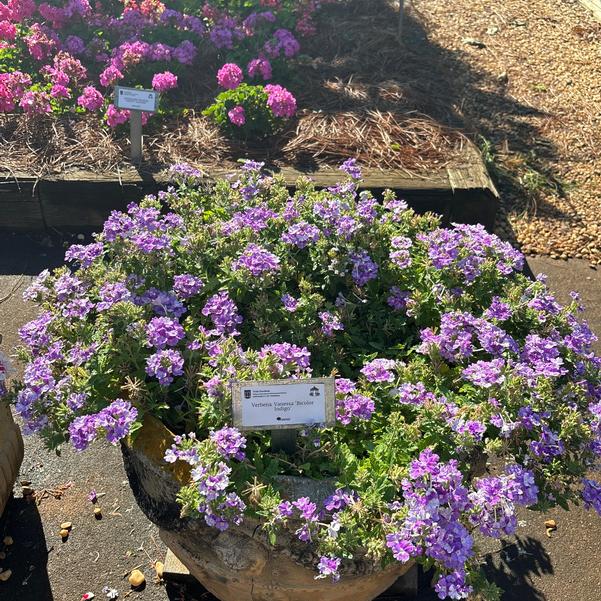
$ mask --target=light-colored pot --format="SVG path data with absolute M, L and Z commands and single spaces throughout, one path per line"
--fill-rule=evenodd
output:
M 1 516 L 12 493 L 13 485 L 18 474 L 24 453 L 23 442 L 19 428 L 15 423 L 8 405 L 0 400 L 0 514 Z
M 328 579 L 315 579 L 317 557 L 312 546 L 301 542 L 290 532 L 279 536 L 275 546 L 269 545 L 257 522 L 247 519 L 239 526 L 233 526 L 223 532 L 209 527 L 201 520 L 180 517 L 179 507 L 175 500 L 179 487 L 188 481 L 189 473 L 184 463 L 169 464 L 163 461 L 164 452 L 172 443 L 172 434 L 155 418 L 146 418 L 142 429 L 133 440 L 122 444 L 125 468 L 136 500 L 149 519 L 159 526 L 162 539 L 196 579 L 210 592 L 222 601 L 369 601 L 390 587 L 395 581 L 412 567 L 412 563 L 401 565 L 397 563 L 383 569 L 369 560 L 355 560 L 351 566 L 347 565 L 339 582 L 334 584 Z M 323 499 L 329 492 L 327 484 L 304 478 L 282 478 L 282 488 L 290 492 L 290 499 L 305 495 L 315 499 Z

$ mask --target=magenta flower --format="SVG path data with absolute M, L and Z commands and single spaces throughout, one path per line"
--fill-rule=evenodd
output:
M 259 75 L 266 81 L 272 78 L 272 67 L 270 62 L 268 59 L 259 57 L 250 61 L 247 66 L 247 70 L 249 77 L 254 78 Z
M 231 123 L 239 127 L 243 126 L 246 122 L 246 116 L 244 106 L 239 105 L 228 111 L 228 117 Z
M 226 89 L 234 89 L 238 87 L 243 80 L 243 73 L 240 67 L 234 63 L 225 63 L 219 70 L 217 76 L 218 85 Z
M 104 96 L 93 86 L 86 86 L 83 90 L 82 94 L 78 97 L 77 102 L 78 105 L 89 111 L 95 111 L 100 109 L 104 103 Z
M 153 76 L 152 83 L 152 88 L 159 92 L 165 92 L 169 90 L 177 87 L 178 83 L 178 77 L 169 71 L 166 71 L 161 73 L 157 73 Z
M 108 125 L 113 128 L 126 123 L 129 119 L 130 114 L 128 110 L 124 110 L 116 108 L 113 104 L 109 104 L 105 117 Z
M 287 89 L 279 85 L 268 84 L 264 89 L 268 96 L 267 104 L 276 117 L 285 118 L 290 118 L 295 115 L 297 107 L 296 98 Z

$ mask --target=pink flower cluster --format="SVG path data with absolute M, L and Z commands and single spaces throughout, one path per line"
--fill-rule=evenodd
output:
M 189 13 L 173 8 L 174 2 L 155 0 L 106 0 L 102 3 L 89 0 L 63 0 L 59 2 L 32 0 L 0 0 L 0 50 L 14 50 L 14 65 L 8 64 L 5 72 L 0 72 L 0 112 L 11 112 L 20 109 L 29 114 L 48 114 L 56 108 L 91 112 L 102 111 L 109 126 L 114 127 L 128 121 L 129 113 L 115 108 L 110 102 L 114 85 L 141 85 L 165 93 L 177 88 L 185 73 L 189 76 L 200 47 L 208 41 L 227 56 L 230 50 L 238 57 L 249 47 L 256 48 L 256 54 L 245 66 L 249 78 L 270 81 L 273 75 L 273 61 L 286 61 L 297 55 L 301 48 L 297 37 L 314 33 L 313 16 L 320 6 L 333 0 L 304 0 L 298 3 L 281 0 L 261 0 L 259 9 L 242 17 L 235 9 L 225 10 L 208 1 Z M 296 100 L 285 88 L 273 85 L 268 93 L 271 110 L 275 116 L 288 118 L 296 112 Z M 228 62 L 218 71 L 217 80 L 222 89 L 235 89 L 244 79 L 243 69 L 233 62 Z M 245 122 L 244 106 L 236 106 L 230 112 L 232 122 L 241 125 Z M 288 24 L 291 10 L 297 23 L 294 32 L 283 27 L 283 14 Z M 19 70 L 19 65 L 31 65 L 25 73 Z M 101 38 L 95 34 L 100 30 L 106 33 Z
M 238 87 L 244 78 L 242 71 L 238 65 L 234 63 L 227 63 L 220 68 L 217 74 L 217 79 L 220 86 L 226 89 L 234 89 Z
M 265 87 L 265 91 L 268 95 L 268 105 L 276 117 L 285 118 L 290 118 L 295 115 L 297 107 L 296 98 L 285 88 L 276 84 L 270 84 Z

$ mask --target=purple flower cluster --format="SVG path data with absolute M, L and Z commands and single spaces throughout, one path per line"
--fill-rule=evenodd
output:
M 224 427 L 219 430 L 210 433 L 210 439 L 215 445 L 219 454 L 228 459 L 235 459 L 239 461 L 244 460 L 245 456 L 244 450 L 246 447 L 246 439 L 236 428 L 228 427 Z
M 358 164 L 356 158 L 350 158 L 345 161 L 340 167 L 339 169 L 348 175 L 355 180 L 359 180 L 362 178 L 362 174 L 361 169 Z
M 78 417 L 69 425 L 69 435 L 71 443 L 77 451 L 81 451 L 88 447 L 96 438 L 99 431 L 103 431 L 108 441 L 114 444 L 129 434 L 131 426 L 137 417 L 137 409 L 127 401 L 117 399 L 98 413 Z
M 444 463 L 440 462 L 438 456 L 427 448 L 410 464 L 409 477 L 402 482 L 404 501 L 404 518 L 387 536 L 387 545 L 398 561 L 405 562 L 414 557 L 424 555 L 437 561 L 447 570 L 465 574 L 465 564 L 473 554 L 473 539 L 461 521 L 461 516 L 470 506 L 467 489 L 463 484 L 461 475 L 454 460 Z
M 169 449 L 167 449 L 164 456 L 164 460 L 169 463 L 174 463 L 178 460 L 181 460 L 193 466 L 198 464 L 200 460 L 198 454 L 196 434 L 190 433 L 188 436 L 184 435 L 177 435 L 173 438 L 174 442 Z
M 297 370 L 308 370 L 310 367 L 311 354 L 306 347 L 300 347 L 296 345 L 284 342 L 285 343 L 277 343 L 263 346 L 260 351 L 259 357 L 264 358 L 270 355 L 277 357 L 280 374 L 293 367 Z
M 420 333 L 422 341 L 419 351 L 425 353 L 430 352 L 433 348 L 437 348 L 443 358 L 452 363 L 456 363 L 471 357 L 477 348 L 476 343 L 480 344 L 480 348 L 496 358 L 500 358 L 505 351 L 517 352 L 519 348 L 515 341 L 506 331 L 482 318 L 477 318 L 466 312 L 450 312 L 442 315 L 438 335 L 430 328 L 425 328 Z
M 298 307 L 299 301 L 290 295 L 286 293 L 287 294 L 282 295 L 281 300 L 284 306 L 287 311 L 292 313 L 296 311 Z
M 351 275 L 356 284 L 361 287 L 368 283 L 369 281 L 377 278 L 378 272 L 378 266 L 364 249 L 349 254 L 349 258 L 352 264 L 352 270 Z
M 192 478 L 200 496 L 200 502 L 197 509 L 204 517 L 206 524 L 221 531 L 228 529 L 231 523 L 238 525 L 242 522 L 246 506 L 240 497 L 235 492 L 226 492 L 230 482 L 231 467 L 221 461 L 215 465 L 206 465 L 200 462 L 192 469 Z
M 121 282 L 108 282 L 103 284 L 98 293 L 100 300 L 96 306 L 97 311 L 101 312 L 109 309 L 114 305 L 120 302 L 128 301 L 132 299 L 132 295 L 125 284 Z
M 235 335 L 238 333 L 236 328 L 243 322 L 243 318 L 239 315 L 235 304 L 230 297 L 228 291 L 221 291 L 210 297 L 202 310 L 204 316 L 210 317 L 217 333 L 229 335 Z
M 488 388 L 494 385 L 502 384 L 505 380 L 504 372 L 505 362 L 501 358 L 488 361 L 478 361 L 471 364 L 462 371 L 462 377 L 481 387 Z
M 84 268 L 88 268 L 96 259 L 102 255 L 105 246 L 100 242 L 87 245 L 73 245 L 65 252 L 65 261 L 77 261 Z
M 500 538 L 514 533 L 517 527 L 515 504 L 526 506 L 536 503 L 538 496 L 538 488 L 535 483 L 533 473 L 517 465 L 508 466 L 508 474 L 497 477 L 480 478 L 475 481 L 474 490 L 469 496 L 472 507 L 470 515 L 470 521 L 477 526 L 484 535 L 495 538 Z
M 148 357 L 146 361 L 146 372 L 149 376 L 156 377 L 159 381 L 160 385 L 166 387 L 173 383 L 175 377 L 183 375 L 184 360 L 180 352 L 170 349 L 165 350 L 160 350 Z
M 336 419 L 344 425 L 350 424 L 353 418 L 364 420 L 370 420 L 375 409 L 375 404 L 373 399 L 361 394 L 356 393 L 346 394 L 343 398 L 337 400 L 336 405 Z
M 582 496 L 584 503 L 587 508 L 593 508 L 601 517 L 601 484 L 595 481 L 588 479 L 583 479 L 583 487 Z
M 159 290 L 155 288 L 151 288 L 140 295 L 133 298 L 134 302 L 138 305 L 146 305 L 150 307 L 154 313 L 160 316 L 171 316 L 175 318 L 180 318 L 187 310 L 183 303 L 172 293 Z
M 386 302 L 393 310 L 398 311 L 402 311 L 407 307 L 407 303 L 411 295 L 410 291 L 404 290 L 406 291 L 401 290 L 398 286 L 394 286 L 390 289 L 389 294 Z
M 437 402 L 437 398 L 435 394 L 427 390 L 425 386 L 421 381 L 415 384 L 411 383 L 402 383 L 397 390 L 399 402 L 404 405 L 415 405 L 417 406 Z
M 231 219 L 223 224 L 221 230 L 226 235 L 230 235 L 240 231 L 244 228 L 250 228 L 253 232 L 257 233 L 266 228 L 269 224 L 270 220 L 274 219 L 278 215 L 274 211 L 270 209 L 264 204 L 259 204 L 258 206 L 252 207 L 248 207 L 241 211 L 234 213 Z
M 391 239 L 391 244 L 394 250 L 390 251 L 390 259 L 395 265 L 402 269 L 408 268 L 411 264 L 410 249 L 412 245 L 412 241 L 410 238 L 403 236 L 396 236 Z
M 321 234 L 321 233 L 318 227 L 305 221 L 299 221 L 289 227 L 287 231 L 282 234 L 282 241 L 294 245 L 300 249 L 304 248 L 310 244 L 317 242 Z
M 179 299 L 183 300 L 188 299 L 200 292 L 204 285 L 203 281 L 199 277 L 188 274 L 180 274 L 173 277 L 173 289 Z
M 146 327 L 147 338 L 150 345 L 158 349 L 162 349 L 167 346 L 175 347 L 185 337 L 185 333 L 183 328 L 179 322 L 173 319 L 166 317 L 153 317 Z
M 393 371 L 397 365 L 397 362 L 393 360 L 378 358 L 380 359 L 375 359 L 365 364 L 361 371 L 361 372 L 369 382 L 392 382 L 394 379 L 394 373 Z
M 340 331 L 344 330 L 344 326 L 340 320 L 339 317 L 329 312 L 324 311 L 319 313 L 319 317 L 322 323 L 321 329 L 324 334 L 329 337 L 333 336 L 335 331 Z
M 267 272 L 279 271 L 280 267 L 280 259 L 275 255 L 258 245 L 251 243 L 246 248 L 240 256 L 232 264 L 233 271 L 242 270 L 247 270 L 252 276 L 256 277 L 264 274 Z
M 55 318 L 51 311 L 46 311 L 33 320 L 29 322 L 20 328 L 18 333 L 22 341 L 34 351 L 46 346 L 50 343 L 51 337 L 48 328 Z
M 416 237 L 426 245 L 429 257 L 434 267 L 441 270 L 446 269 L 456 272 L 462 275 L 466 282 L 472 282 L 481 274 L 485 264 L 489 262 L 493 263 L 500 273 L 504 275 L 509 275 L 514 271 L 519 271 L 523 268 L 524 260 L 523 255 L 508 243 L 500 240 L 496 235 L 487 233 L 482 225 L 453 224 L 453 229 L 438 229 L 426 234 L 420 234 Z
M 322 556 L 319 560 L 318 566 L 317 567 L 318 571 L 318 575 L 315 576 L 316 579 L 321 578 L 331 577 L 333 582 L 337 582 L 340 578 L 340 575 L 338 571 L 340 566 L 341 560 L 340 558 L 332 556 Z

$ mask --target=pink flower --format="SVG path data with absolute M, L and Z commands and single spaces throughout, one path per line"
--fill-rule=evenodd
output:
M 3 20 L 5 21 L 0 21 L 0 40 L 6 40 L 11 41 L 15 39 L 17 31 L 16 26 L 12 23 L 7 20 Z
M 7 73 L 0 73 L 0 112 L 9 112 L 14 110 L 16 102 L 21 98 L 27 86 L 31 85 L 31 76 L 18 71 Z
M 246 121 L 245 110 L 243 106 L 238 105 L 230 110 L 228 113 L 228 117 L 233 124 L 239 127 L 243 126 Z
M 169 71 L 166 71 L 162 73 L 158 73 L 154 75 L 152 81 L 152 85 L 153 89 L 159 92 L 165 92 L 176 87 L 178 83 L 178 77 Z
M 100 83 L 105 87 L 112 85 L 118 80 L 122 79 L 124 77 L 120 70 L 113 65 L 110 65 L 100 74 L 99 79 Z
M 56 84 L 51 87 L 50 95 L 54 98 L 70 98 L 71 96 L 68 88 L 61 84 Z
M 119 109 L 112 104 L 109 104 L 105 117 L 107 124 L 111 127 L 116 127 L 125 123 L 129 120 L 130 116 L 130 111 L 125 109 Z M 150 117 L 150 113 L 142 112 L 142 124 L 145 125 L 148 121 Z
M 234 89 L 239 86 L 243 79 L 243 73 L 239 66 L 234 63 L 227 63 L 221 67 L 217 75 L 217 79 L 220 86 L 227 89 Z
M 276 117 L 286 118 L 290 118 L 295 115 L 297 107 L 295 97 L 285 88 L 279 85 L 269 84 L 264 89 L 268 96 L 267 104 Z
M 50 96 L 44 92 L 34 91 L 29 91 L 25 92 L 20 101 L 19 106 L 23 109 L 25 113 L 32 115 L 33 114 L 46 114 L 51 112 L 52 110 L 50 103 Z
M 95 111 L 99 109 L 103 106 L 104 100 L 103 95 L 93 86 L 87 86 L 83 89 L 83 93 L 78 97 L 77 102 L 78 105 L 89 111 Z
M 109 104 L 105 117 L 108 125 L 113 128 L 123 124 L 127 122 L 129 118 L 130 113 L 128 110 L 124 110 L 116 108 L 113 104 Z
M 261 75 L 264 80 L 269 80 L 272 76 L 272 69 L 271 64 L 269 60 L 265 58 L 260 57 L 250 61 L 247 66 L 247 70 L 250 77 L 253 78 L 257 76 L 257 75 Z
M 8 7 L 12 14 L 11 17 L 14 22 L 20 22 L 32 16 L 36 11 L 37 7 L 34 0 L 9 0 Z

